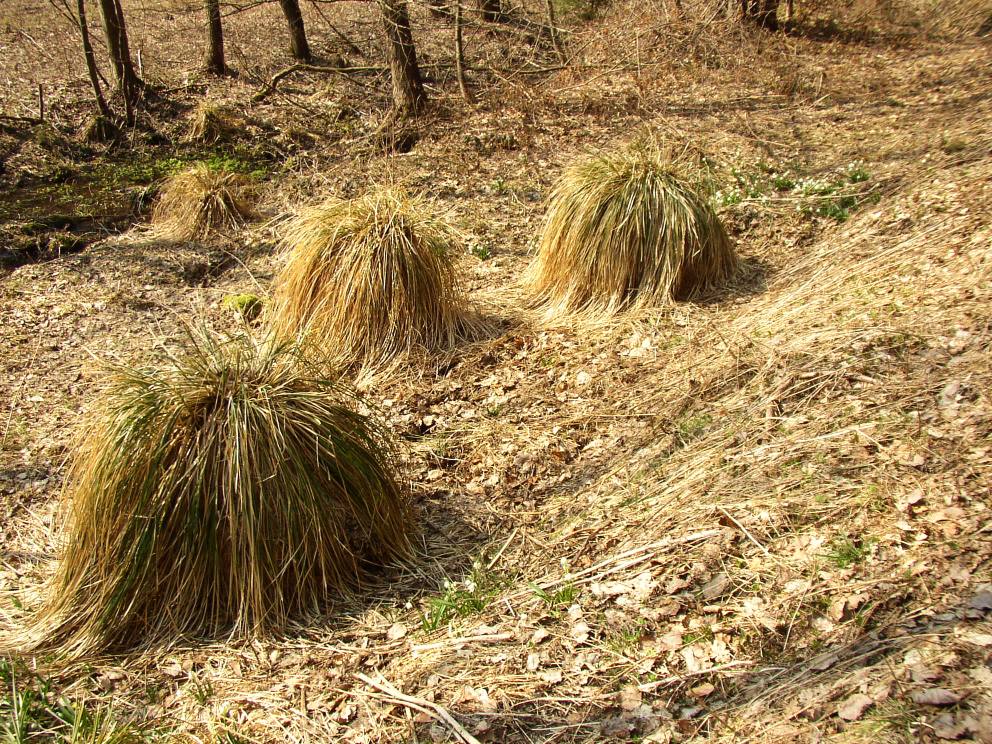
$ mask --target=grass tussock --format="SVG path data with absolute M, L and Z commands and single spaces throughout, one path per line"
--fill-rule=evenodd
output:
M 233 137 L 239 130 L 239 118 L 233 109 L 204 100 L 197 105 L 190 120 L 187 135 L 187 141 L 211 145 Z
M 164 366 L 119 369 L 83 429 L 84 437 L 72 463 L 65 490 L 69 520 L 62 558 L 34 627 L 34 646 L 59 649 L 71 655 L 166 641 L 181 635 L 250 635 L 283 629 L 292 619 L 317 610 L 340 591 L 357 586 L 364 566 L 392 561 L 407 553 L 410 522 L 406 499 L 393 474 L 390 445 L 376 421 L 356 411 L 361 402 L 352 393 L 319 375 L 299 347 L 242 337 L 223 341 L 192 333 L 187 344 Z
M 538 301 L 550 314 L 573 311 L 616 312 L 637 304 L 657 304 L 688 297 L 728 279 L 737 265 L 731 242 L 708 200 L 693 186 L 678 162 L 643 147 L 596 155 L 569 168 L 554 189 L 535 261 L 529 269 L 528 282 Z
M 151 231 L 158 238 L 179 241 L 206 239 L 213 232 L 234 230 L 242 227 L 255 216 L 253 191 L 251 181 L 243 175 L 199 164 L 170 177 L 165 183 L 153 209 Z
M 358 199 L 344 200 L 333 198 L 302 211 L 287 225 L 281 245 L 289 251 L 288 262 L 276 280 L 274 318 L 277 334 L 292 337 L 310 334 L 345 364 L 372 366 L 388 362 L 415 349 L 444 349 L 473 335 L 477 322 L 469 312 L 458 285 L 452 257 L 460 236 L 437 212 L 433 204 L 395 187 L 376 187 Z

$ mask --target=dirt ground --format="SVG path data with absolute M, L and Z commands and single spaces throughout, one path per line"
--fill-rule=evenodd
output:
M 554 67 L 554 49 L 520 46 L 523 31 L 472 31 L 478 102 L 465 104 L 448 76 L 431 81 L 434 100 L 408 153 L 382 152 L 372 136 L 387 106 L 387 81 L 300 76 L 260 103 L 251 99 L 283 61 L 258 58 L 237 78 L 207 85 L 194 75 L 193 51 L 172 59 L 168 40 L 142 37 L 150 72 L 178 101 L 155 122 L 162 140 L 138 133 L 134 149 L 99 149 L 79 144 L 88 104 L 78 64 L 68 58 L 44 80 L 59 120 L 46 126 L 3 128 L 3 234 L 8 241 L 0 283 L 0 632 L 15 638 L 53 570 L 60 534 L 59 491 L 79 415 L 95 397 L 106 361 L 137 361 L 176 342 L 185 323 L 230 326 L 221 298 L 236 291 L 266 295 L 283 258 L 275 248 L 281 215 L 324 194 L 353 195 L 370 182 L 391 180 L 434 197 L 467 235 L 458 269 L 471 300 L 490 322 L 487 338 L 361 383 L 400 441 L 419 520 L 418 556 L 283 637 L 233 642 L 211 639 L 70 663 L 47 657 L 18 658 L 68 700 L 140 725 L 149 740 L 297 742 L 489 741 L 832 742 L 992 741 L 992 133 L 992 59 L 988 40 L 969 26 L 952 29 L 849 14 L 834 24 L 810 12 L 789 35 L 742 34 L 731 24 L 676 19 L 667 5 L 616 4 L 589 22 L 568 14 L 570 65 L 526 76 L 492 71 L 529 64 Z M 586 152 L 642 137 L 706 158 L 717 203 L 742 261 L 736 282 L 709 298 L 600 321 L 545 319 L 531 309 L 519 279 L 531 257 L 551 186 L 566 164 Z M 208 244 L 162 244 L 143 231 L 144 193 L 174 161 L 226 157 L 257 179 L 265 220 Z M 189 113 L 202 95 L 233 107 L 247 134 L 206 149 L 183 141 Z M 29 53 L 19 47 L 6 58 L 5 111 L 30 116 L 33 84 L 16 84 Z M 346 9 L 327 17 L 373 55 L 368 14 Z M 273 17 L 265 6 L 251 22 L 238 15 L 233 46 L 248 49 Z M 88 216 L 84 227 L 30 226 L 51 212 Z M 423 35 L 427 61 L 442 59 L 449 28 Z M 7 7 L 7 45 L 22 31 L 51 46 Z M 343 54 L 328 30 L 320 54 Z

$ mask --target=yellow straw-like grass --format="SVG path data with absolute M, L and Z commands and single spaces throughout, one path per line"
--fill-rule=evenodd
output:
M 408 553 L 411 522 L 407 500 L 394 475 L 391 446 L 377 422 L 359 411 L 362 402 L 354 393 L 323 377 L 299 347 L 241 337 L 225 341 L 192 332 L 182 351 L 163 366 L 118 369 L 84 425 L 81 445 L 73 458 L 65 489 L 69 519 L 60 563 L 31 631 L 33 646 L 75 655 L 167 642 L 181 636 L 250 635 L 279 631 L 294 619 L 320 610 L 339 593 L 359 585 L 364 567 L 392 562 Z
M 277 334 L 285 337 L 310 336 L 345 366 L 373 367 L 389 362 L 416 349 L 445 349 L 472 336 L 479 322 L 468 310 L 457 282 L 452 258 L 459 240 L 458 232 L 438 214 L 434 204 L 396 187 L 376 187 L 358 199 L 346 200 L 332 198 L 303 210 L 287 224 L 281 240 L 289 259 L 275 282 L 273 320 Z
M 255 216 L 252 184 L 248 178 L 240 174 L 209 167 L 205 164 L 198 164 L 172 176 L 164 183 L 152 212 L 151 233 L 161 239 L 177 241 L 202 240 L 219 231 L 230 231 L 242 227 Z
M 634 148 L 594 156 L 569 168 L 555 186 L 535 259 L 528 271 L 527 283 L 549 315 L 564 312 L 614 313 L 638 305 L 659 304 L 688 297 L 728 279 L 737 265 L 732 245 L 711 205 L 685 175 L 685 169 L 653 149 Z
M 238 133 L 239 123 L 239 118 L 233 109 L 204 100 L 199 103 L 192 114 L 187 132 L 187 139 L 192 142 L 207 144 L 216 144 L 222 140 L 234 137 Z

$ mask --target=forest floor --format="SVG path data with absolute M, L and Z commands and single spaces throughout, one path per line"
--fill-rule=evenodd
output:
M 60 487 L 76 424 L 109 360 L 135 360 L 179 337 L 185 323 L 231 324 L 219 300 L 234 291 L 266 294 L 283 258 L 273 247 L 279 221 L 267 221 L 208 244 L 161 244 L 133 224 L 144 212 L 126 199 L 179 163 L 197 156 L 222 159 L 256 178 L 264 212 L 272 219 L 322 194 L 355 194 L 368 182 L 392 180 L 437 198 L 469 236 L 458 265 L 471 300 L 491 321 L 489 337 L 365 386 L 399 438 L 419 517 L 419 558 L 283 637 L 234 644 L 216 640 L 68 663 L 44 656 L 3 661 L 7 716 L 20 689 L 50 685 L 49 693 L 140 728 L 147 740 L 177 735 L 191 741 L 636 741 L 833 742 L 992 741 L 992 58 L 988 40 L 973 36 L 857 38 L 829 34 L 712 42 L 655 33 L 634 64 L 609 64 L 613 47 L 631 48 L 622 5 L 590 35 L 582 66 L 492 83 L 474 106 L 440 94 L 407 153 L 383 153 L 373 143 L 375 105 L 345 109 L 317 77 L 298 80 L 282 96 L 251 103 L 258 87 L 241 77 L 207 93 L 237 110 L 243 135 L 201 151 L 181 143 L 186 112 L 161 127 L 167 136 L 136 151 L 86 151 L 65 127 L 43 126 L 0 134 L 5 156 L 0 291 L 0 633 L 13 633 L 34 604 L 57 556 Z M 738 280 L 719 295 L 593 324 L 546 321 L 531 311 L 518 279 L 529 261 L 552 183 L 575 156 L 641 136 L 705 155 L 719 186 L 715 197 L 742 259 Z M 95 225 L 39 220 L 89 209 Z

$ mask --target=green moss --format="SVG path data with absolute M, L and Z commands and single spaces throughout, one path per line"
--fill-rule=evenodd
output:
M 242 293 L 228 295 L 223 298 L 220 305 L 225 309 L 235 313 L 242 317 L 246 321 L 251 322 L 259 316 L 263 308 L 264 302 L 261 298 L 256 295 L 249 293 Z

